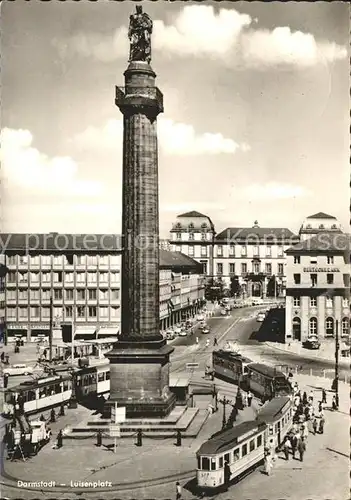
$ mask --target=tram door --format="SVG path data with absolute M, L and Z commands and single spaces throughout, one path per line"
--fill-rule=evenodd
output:
M 277 424 L 277 441 L 279 447 L 281 443 L 281 423 L 280 420 Z

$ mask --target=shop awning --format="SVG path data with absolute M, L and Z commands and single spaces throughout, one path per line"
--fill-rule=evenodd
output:
M 97 336 L 99 338 L 106 336 L 112 336 L 110 335 L 117 336 L 119 332 L 119 328 L 117 327 L 103 327 L 99 329 Z
M 95 335 L 96 330 L 96 326 L 92 325 L 93 326 L 86 326 L 76 327 L 74 336 L 75 335 L 89 335 L 91 336 Z

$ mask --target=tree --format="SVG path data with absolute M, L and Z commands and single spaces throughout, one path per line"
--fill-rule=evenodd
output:
M 272 297 L 276 296 L 277 281 L 275 275 L 273 275 L 270 279 L 267 285 L 267 295 L 268 297 Z
M 233 276 L 231 277 L 230 288 L 230 292 L 231 296 L 234 296 L 240 293 L 241 291 L 241 287 L 239 281 L 239 277 L 237 276 Z
M 206 299 L 211 301 L 220 300 L 223 296 L 223 291 L 224 285 L 221 279 L 217 279 L 211 278 L 207 283 L 205 287 L 205 295 Z

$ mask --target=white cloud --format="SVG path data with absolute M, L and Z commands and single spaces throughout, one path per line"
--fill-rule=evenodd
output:
M 158 135 L 160 148 L 165 154 L 172 155 L 181 155 L 220 154 L 218 153 L 233 154 L 240 150 L 246 152 L 251 148 L 246 144 L 238 144 L 233 139 L 225 138 L 221 133 L 209 133 L 197 134 L 194 129 L 193 126 L 181 123 L 177 123 L 172 120 L 164 118 L 160 118 L 158 122 Z M 113 119 L 108 121 L 104 127 L 100 128 L 94 127 L 90 127 L 75 137 L 74 140 L 78 147 L 83 148 L 103 149 L 108 148 L 116 149 L 121 148 L 123 133 L 123 121 Z
M 200 5 L 184 6 L 171 24 L 155 19 L 152 43 L 153 50 L 169 56 L 192 57 L 208 57 L 222 59 L 228 65 L 243 65 L 248 67 L 273 66 L 284 64 L 298 66 L 310 66 L 315 64 L 347 58 L 347 49 L 332 42 L 324 41 L 317 41 L 313 35 L 299 31 L 292 32 L 289 27 L 277 27 L 271 31 L 256 28 L 259 20 L 238 12 L 234 9 L 220 9 L 216 11 L 212 6 Z M 129 49 L 126 26 L 122 26 L 112 34 L 80 33 L 67 40 L 54 39 L 54 44 L 62 57 L 69 57 L 75 54 L 87 57 L 92 57 L 104 62 L 112 61 L 119 58 L 127 58 Z
M 53 193 L 59 193 L 65 196 L 93 196 L 100 193 L 102 189 L 101 185 L 95 182 L 84 180 L 80 180 L 77 175 L 77 165 L 73 159 L 69 157 L 56 157 L 50 158 L 36 149 L 32 147 L 33 137 L 31 133 L 27 130 L 17 130 L 5 128 L 1 132 L 1 154 L 3 174 L 3 178 L 6 183 L 15 185 L 30 190 L 41 191 L 49 195 Z
M 270 65 L 286 64 L 300 66 L 310 66 L 324 61 L 326 62 L 345 58 L 347 54 L 346 48 L 339 46 L 334 43 L 317 43 L 313 35 L 298 31 L 292 32 L 289 27 L 278 27 L 272 31 L 264 30 L 250 31 L 242 35 L 242 51 L 243 57 L 247 65 Z
M 235 189 L 235 195 L 241 199 L 260 201 L 270 201 L 277 200 L 298 198 L 310 196 L 310 191 L 300 186 L 289 184 L 271 182 L 266 184 L 253 184 L 245 188 Z

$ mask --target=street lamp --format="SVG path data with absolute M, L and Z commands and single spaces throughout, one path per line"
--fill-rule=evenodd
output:
M 218 399 L 218 402 L 222 404 L 223 406 L 223 414 L 222 425 L 222 429 L 224 429 L 226 425 L 226 406 L 228 405 L 232 405 L 232 403 L 225 395 L 222 399 Z
M 338 332 L 339 322 L 340 321 L 336 320 L 335 325 L 335 372 L 334 385 L 335 393 L 336 405 L 336 409 L 340 408 L 339 407 L 339 351 L 340 347 L 339 338 Z

